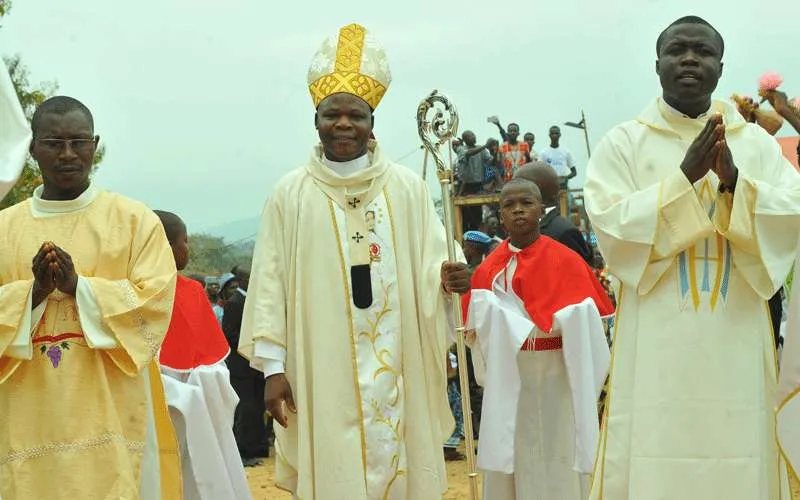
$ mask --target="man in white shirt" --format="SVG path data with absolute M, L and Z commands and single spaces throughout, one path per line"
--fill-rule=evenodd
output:
M 566 185 L 567 180 L 575 177 L 577 174 L 575 162 L 572 153 L 566 148 L 560 145 L 561 132 L 559 126 L 552 126 L 549 131 L 550 145 L 539 153 L 539 160 L 548 164 L 553 167 L 558 175 L 562 180 L 562 184 Z

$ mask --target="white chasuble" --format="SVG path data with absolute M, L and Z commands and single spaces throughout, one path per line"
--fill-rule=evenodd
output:
M 264 210 L 245 307 L 238 351 L 252 362 L 257 361 L 256 344 L 268 343 L 274 352 L 285 351 L 285 375 L 292 389 L 297 412 L 289 412 L 287 428 L 276 425 L 276 482 L 302 500 L 440 499 L 447 486 L 442 445 L 452 432 L 454 424 L 447 397 L 445 364 L 448 344 L 446 301 L 441 290 L 441 263 L 448 258 L 445 234 L 425 185 L 418 174 L 386 160 L 376 142 L 371 142 L 367 167 L 352 173 L 323 164 L 321 147 L 315 148 L 307 165 L 287 175 L 277 185 Z M 354 267 L 360 272 L 353 294 Z M 363 279 L 368 265 L 369 283 Z M 356 307 L 354 296 L 363 308 Z
M 610 271 L 622 281 L 616 317 L 608 400 L 591 493 L 592 500 L 685 499 L 771 500 L 786 499 L 785 469 L 775 435 L 776 358 L 766 301 L 784 281 L 793 260 L 800 220 L 800 175 L 782 156 L 775 140 L 755 125 L 745 124 L 732 106 L 715 100 L 712 109 L 724 114 L 727 143 L 739 172 L 735 195 L 718 193 L 718 179 L 712 171 L 693 185 L 679 169 L 690 145 L 705 124 L 705 118 L 692 119 L 675 116 L 657 100 L 635 120 L 616 127 L 599 143 L 589 165 L 585 190 L 588 213 Z

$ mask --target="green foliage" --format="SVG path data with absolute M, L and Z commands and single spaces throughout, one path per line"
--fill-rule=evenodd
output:
M 33 86 L 29 80 L 29 71 L 22 63 L 19 55 L 3 59 L 7 67 L 20 104 L 29 123 L 37 106 L 57 91 L 58 87 L 57 82 L 46 82 Z M 38 167 L 32 159 L 28 158 L 25 164 L 21 175 L 17 183 L 0 203 L 0 210 L 12 206 L 32 196 L 34 190 L 42 183 L 41 174 Z M 105 146 L 101 145 L 97 150 L 94 158 L 93 173 L 97 171 L 98 166 L 103 159 L 106 151 Z M 0 0 L 0 17 L 8 11 L 9 4 Z
M 254 246 L 253 240 L 227 244 L 223 238 L 205 234 L 193 234 L 189 236 L 190 259 L 189 264 L 183 274 L 197 274 L 208 276 L 217 276 L 230 271 L 235 265 L 251 265 Z
M 7 15 L 10 10 L 11 6 L 11 4 L 10 0 L 0 0 L 0 19 L 6 15 Z

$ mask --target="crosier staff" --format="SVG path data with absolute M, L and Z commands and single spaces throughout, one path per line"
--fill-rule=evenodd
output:
M 434 160 L 441 189 L 449 261 L 453 262 L 457 260 L 455 242 L 453 235 L 453 206 L 451 196 L 451 187 L 453 179 L 452 165 L 447 165 L 440 149 L 443 144 L 449 147 L 451 139 L 456 136 L 459 122 L 457 110 L 447 97 L 435 90 L 419 104 L 417 114 L 418 130 L 426 155 L 430 155 Z M 471 500 L 478 500 L 477 476 L 469 388 L 463 321 L 460 296 L 456 293 L 451 294 L 456 337 L 458 365 L 463 413 L 466 448 L 466 454 Z

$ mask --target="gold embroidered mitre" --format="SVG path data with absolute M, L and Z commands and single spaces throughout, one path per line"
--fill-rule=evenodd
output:
M 348 93 L 363 99 L 374 110 L 382 99 L 391 81 L 391 76 L 384 50 L 364 27 L 357 24 L 351 24 L 340 28 L 338 36 L 326 39 L 318 50 L 312 61 L 308 74 L 309 89 L 315 108 L 328 96 L 338 93 Z

